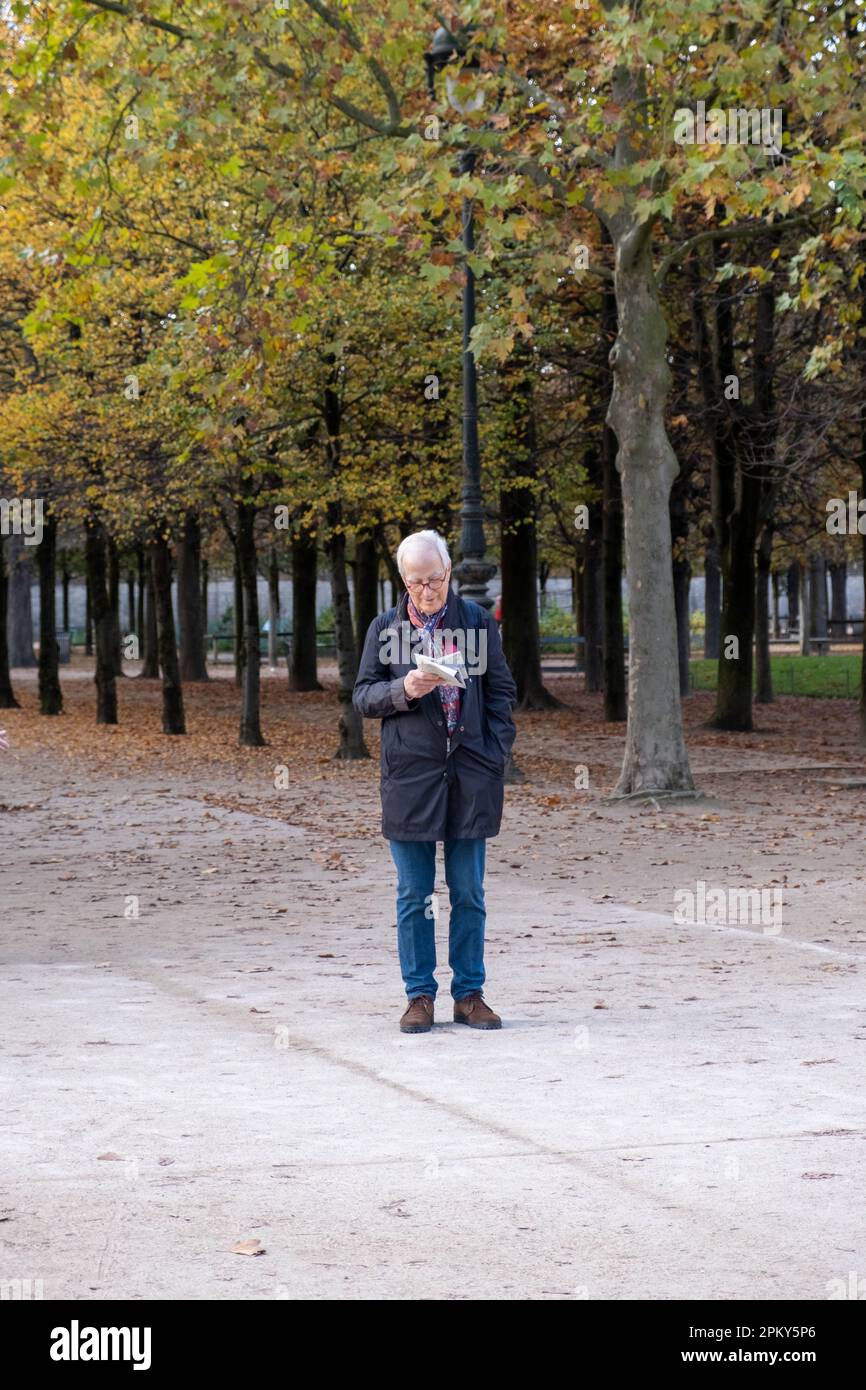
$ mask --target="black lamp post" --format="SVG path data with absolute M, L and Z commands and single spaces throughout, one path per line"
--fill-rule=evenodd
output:
M 454 568 L 461 597 L 466 597 L 489 609 L 493 601 L 487 596 L 487 586 L 497 567 L 487 559 L 481 504 L 481 470 L 478 429 L 477 375 L 474 356 L 469 348 L 470 336 L 475 323 L 475 276 L 467 258 L 475 249 L 473 200 L 464 196 L 462 207 L 462 240 L 466 255 L 462 310 L 463 324 L 463 480 L 461 516 L 460 561 Z M 465 38 L 470 28 L 455 36 L 441 26 L 435 32 L 430 49 L 425 55 L 428 90 L 435 97 L 435 74 L 465 52 Z M 478 153 L 470 147 L 461 152 L 458 168 L 461 174 L 473 173 Z M 484 98 L 464 104 L 457 101 L 449 85 L 449 101 L 460 114 L 479 107 Z M 460 65 L 465 68 L 478 67 L 476 59 Z

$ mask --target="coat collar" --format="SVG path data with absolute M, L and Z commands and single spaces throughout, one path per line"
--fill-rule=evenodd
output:
M 456 591 L 450 586 L 443 623 L 445 628 L 453 629 L 458 626 L 460 598 Z M 396 613 L 396 620 L 398 624 L 405 621 L 412 626 L 408 611 L 408 592 L 404 589 L 397 604 Z

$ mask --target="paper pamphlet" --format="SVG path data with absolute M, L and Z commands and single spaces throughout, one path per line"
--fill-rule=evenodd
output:
M 462 657 L 460 652 L 446 653 L 434 658 L 417 651 L 413 654 L 419 670 L 427 674 L 434 674 L 443 678 L 443 683 L 465 689 L 465 669 Z

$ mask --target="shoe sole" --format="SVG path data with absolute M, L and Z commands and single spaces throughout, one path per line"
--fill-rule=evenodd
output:
M 497 1023 L 478 1023 L 474 1024 L 461 1017 L 455 1017 L 453 1022 L 481 1030 L 496 1030 L 501 1028 L 501 1022 Z
M 414 1034 L 425 1033 L 432 1030 L 432 1025 L 427 1027 L 402 1027 L 401 1025 L 400 1031 L 405 1034 Z

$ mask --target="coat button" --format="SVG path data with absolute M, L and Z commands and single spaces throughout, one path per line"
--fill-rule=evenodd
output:
M 462 726 L 459 726 L 461 732 L 465 731 L 464 730 L 464 726 L 460 725 Z
M 443 720 L 441 719 L 440 718 L 437 722 L 440 727 L 443 723 Z

